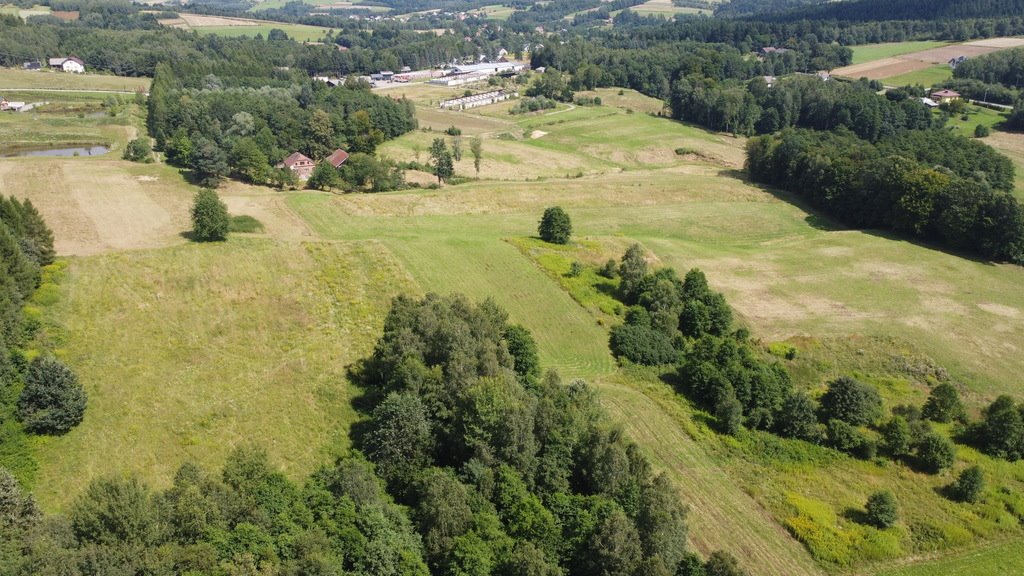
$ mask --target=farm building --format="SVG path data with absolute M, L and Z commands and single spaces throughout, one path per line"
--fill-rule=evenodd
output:
M 513 75 L 523 70 L 525 66 L 521 63 L 507 62 L 496 62 L 494 63 L 484 63 L 460 65 L 453 66 L 449 71 L 450 75 L 461 74 L 469 74 L 478 73 L 490 75 Z
M 349 155 L 347 152 L 339 148 L 334 151 L 331 155 L 326 158 L 326 161 L 330 164 L 335 168 L 340 168 L 345 162 L 348 159 Z
M 518 92 L 499 90 L 479 94 L 441 101 L 439 108 L 453 110 L 464 110 L 492 104 L 506 100 L 511 98 L 518 97 Z
M 447 69 L 445 75 L 430 81 L 431 84 L 447 86 L 455 86 L 483 80 L 495 75 L 504 76 L 512 76 L 517 74 L 525 68 L 525 64 L 510 62 L 497 62 L 493 63 L 457 64 Z
M 40 62 L 36 61 L 29 61 L 23 63 L 23 69 L 29 71 L 39 71 L 42 67 Z
M 937 91 L 930 94 L 931 99 L 940 103 L 947 103 L 953 100 L 959 99 L 962 96 L 957 92 L 947 89 L 942 89 L 944 90 Z
M 49 58 L 49 66 L 52 68 L 57 68 L 64 72 L 77 73 L 81 73 L 85 72 L 85 66 L 84 61 L 74 56 L 63 58 Z
M 316 164 L 313 160 L 299 152 L 294 152 L 274 167 L 279 168 L 286 168 L 292 171 L 301 180 L 307 180 L 312 174 Z

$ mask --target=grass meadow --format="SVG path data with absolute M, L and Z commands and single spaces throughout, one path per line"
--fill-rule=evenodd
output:
M 859 64 L 907 54 L 947 45 L 949 42 L 937 41 L 908 41 L 906 42 L 899 42 L 857 45 L 852 47 L 853 55 L 851 64 Z
M 928 88 L 952 78 L 952 70 L 947 64 L 942 64 L 923 69 L 882 79 L 883 84 L 891 86 L 921 85 Z
M 161 487 L 184 459 L 216 467 L 232 445 L 259 442 L 296 479 L 347 446 L 347 428 L 356 418 L 344 367 L 370 352 L 393 294 L 460 291 L 476 299 L 491 297 L 534 333 L 544 365 L 595 384 L 605 405 L 656 464 L 672 476 L 690 507 L 691 544 L 702 553 L 725 548 L 756 574 L 873 573 L 907 563 L 893 574 L 924 574 L 937 561 L 997 567 L 1020 548 L 1001 544 L 1022 534 L 1024 464 L 999 463 L 961 445 L 956 470 L 932 477 L 888 461 L 861 462 L 821 448 L 750 432 L 733 439 L 710 432 L 707 415 L 674 391 L 672 374 L 618 367 L 607 349 L 607 331 L 621 316 L 609 294 L 615 288 L 589 271 L 575 280 L 564 275 L 574 260 L 596 267 L 638 241 L 648 249 L 651 265 L 704 269 L 713 289 L 724 292 L 740 320 L 765 347 L 781 341 L 799 350 L 789 366 L 797 385 L 816 394 L 836 375 L 854 373 L 880 387 L 887 403 L 922 402 L 928 390 L 919 370 L 942 366 L 958 381 L 972 411 L 1003 391 L 1016 394 L 1024 335 L 1024 269 L 974 260 L 872 231 L 845 230 L 781 193 L 750 185 L 741 176 L 743 140 L 653 116 L 661 105 L 630 91 L 598 90 L 605 104 L 511 117 L 500 105 L 457 114 L 435 110 L 436 100 L 458 92 L 413 84 L 402 88 L 419 105 L 422 128 L 380 147 L 383 155 L 426 162 L 429 143 L 451 125 L 483 139 L 484 159 L 478 176 L 467 153 L 455 170 L 466 181 L 438 189 L 376 194 L 282 193 L 231 182 L 220 191 L 233 214 L 258 218 L 265 232 L 235 236 L 224 244 L 188 244 L 183 236 L 192 189 L 170 166 L 132 164 L 116 159 L 42 159 L 26 172 L 0 160 L 3 187 L 34 199 L 55 229 L 58 243 L 75 238 L 58 298 L 43 309 L 48 345 L 77 371 L 91 397 L 84 423 L 65 437 L 38 439 L 34 490 L 47 510 L 61 509 L 96 475 L 134 473 Z M 959 469 L 977 461 L 993 479 L 983 502 L 969 506 L 950 503 L 937 492 Z M 856 522 L 869 492 L 891 487 L 903 505 L 903 518 L 894 530 L 879 531 Z M 552 248 L 532 237 L 544 207 L 560 205 L 571 215 L 576 236 L 569 247 Z M 990 140 L 1022 161 L 1024 138 L 996 132 Z M 134 231 L 117 242 L 97 232 L 108 228 Z M 102 125 L 70 126 L 100 136 Z
M 28 89 L 91 90 L 107 90 L 133 92 L 137 90 L 148 90 L 151 79 L 144 77 L 124 77 L 105 74 L 95 74 L 91 73 L 79 74 L 65 73 L 47 70 L 34 71 L 26 71 L 19 68 L 0 68 L 0 94 L 5 95 L 9 91 Z
M 264 445 L 277 465 L 294 478 L 301 478 L 347 446 L 347 427 L 354 419 L 344 369 L 373 350 L 392 296 L 418 290 L 384 246 L 375 242 L 307 244 L 237 237 L 225 244 L 188 244 L 156 250 L 121 252 L 70 261 L 59 302 L 44 311 L 55 352 L 75 368 L 90 397 L 85 422 L 64 437 L 38 438 L 39 468 L 34 486 L 36 496 L 47 510 L 61 509 L 95 476 L 133 472 L 154 486 L 167 486 L 180 462 L 191 460 L 216 470 L 233 447 L 254 442 Z

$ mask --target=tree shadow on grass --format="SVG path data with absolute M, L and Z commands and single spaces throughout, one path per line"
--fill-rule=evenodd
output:
M 873 526 L 868 517 L 866 511 L 858 508 L 848 507 L 841 514 L 844 518 L 860 525 Z
M 769 194 L 777 199 L 792 205 L 806 213 L 804 220 L 808 225 L 815 229 L 827 232 L 844 231 L 856 231 L 866 235 L 874 236 L 895 242 L 905 242 L 924 249 L 935 251 L 985 265 L 995 265 L 993 261 L 965 251 L 950 247 L 938 245 L 923 239 L 909 236 L 893 231 L 879 229 L 850 227 L 845 225 L 823 212 L 818 210 L 796 194 L 752 181 L 741 171 L 733 169 L 718 171 L 719 176 L 736 178 L 741 180 L 750 186 Z
M 687 395 L 688 387 L 676 370 L 671 370 L 660 373 L 658 377 L 662 382 L 670 386 L 676 394 L 680 396 L 680 401 L 684 402 L 688 405 L 690 418 L 695 423 L 704 425 L 711 429 L 716 429 L 717 423 L 716 419 L 701 406 Z
M 357 393 L 351 396 L 350 405 L 360 415 L 370 414 L 373 410 L 383 399 L 381 387 L 376 385 L 376 381 L 372 358 L 362 358 L 347 366 L 345 370 L 345 377 L 351 386 Z M 370 420 L 366 418 L 362 418 L 355 421 L 350 425 L 348 434 L 353 447 L 363 450 L 365 436 L 369 430 Z

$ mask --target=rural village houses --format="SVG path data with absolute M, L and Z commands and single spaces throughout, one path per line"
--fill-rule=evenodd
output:
M 301 180 L 308 180 L 316 167 L 316 163 L 310 158 L 299 152 L 294 152 L 274 167 L 279 168 L 286 168 L 292 171 Z M 339 148 L 325 159 L 330 164 L 336 169 L 341 167 L 350 156 L 347 152 Z

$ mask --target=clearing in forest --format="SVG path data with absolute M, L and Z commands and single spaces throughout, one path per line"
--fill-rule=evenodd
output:
M 959 56 L 973 57 L 1005 49 L 1024 45 L 1024 38 L 996 38 L 964 43 L 933 46 L 926 49 L 903 53 L 901 47 L 912 43 L 898 43 L 864 46 L 859 57 L 855 48 L 854 64 L 833 70 L 833 75 L 857 79 L 863 77 L 873 79 L 886 80 L 888 84 L 899 85 L 907 84 L 903 77 L 912 73 L 945 66 L 948 71 L 948 61 Z M 922 76 L 920 80 L 944 81 L 937 72 L 933 72 L 928 76 Z

